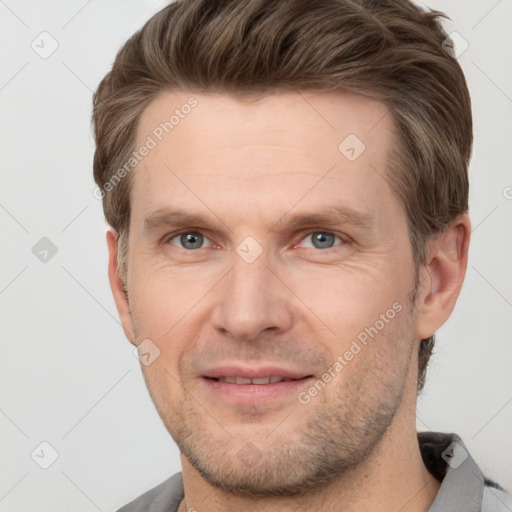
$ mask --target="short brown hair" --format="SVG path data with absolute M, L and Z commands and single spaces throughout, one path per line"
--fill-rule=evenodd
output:
M 101 193 L 106 219 L 119 235 L 121 277 L 125 275 L 127 244 L 130 216 L 130 195 L 131 173 L 105 194 L 105 187 L 129 158 L 134 146 L 137 124 L 142 112 L 155 97 L 165 89 L 223 93 L 253 97 L 289 89 L 341 90 L 366 95 L 383 102 L 392 116 L 396 131 L 396 146 L 391 156 L 389 178 L 406 208 L 413 254 L 417 266 L 424 264 L 426 242 L 444 229 L 458 215 L 468 211 L 468 167 L 472 143 L 472 122 L 470 98 L 464 75 L 456 59 L 447 52 L 449 41 L 441 25 L 442 13 L 422 10 L 408 0 L 177 0 L 157 13 L 127 41 L 117 55 L 111 71 L 102 80 L 94 96 L 93 120 L 95 135 L 94 176 Z M 420 341 L 418 391 L 423 388 L 428 361 L 434 344 L 434 336 Z

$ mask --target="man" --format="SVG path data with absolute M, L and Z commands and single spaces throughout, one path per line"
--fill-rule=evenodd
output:
M 499 485 L 486 479 L 455 434 L 416 433 L 415 400 L 422 389 L 436 331 L 451 314 L 464 279 L 470 233 L 467 172 L 472 140 L 470 99 L 462 71 L 452 55 L 437 13 L 423 11 L 406 0 L 239 1 L 179 0 L 156 14 L 123 47 L 95 95 L 93 117 L 96 140 L 94 172 L 110 229 L 107 234 L 110 282 L 126 336 L 138 348 L 145 380 L 160 417 L 181 451 L 182 472 L 125 506 L 121 511 L 388 511 L 507 510 L 508 496 Z

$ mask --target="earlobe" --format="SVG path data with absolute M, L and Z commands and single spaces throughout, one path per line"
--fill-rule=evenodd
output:
M 109 280 L 114 299 L 125 335 L 131 343 L 135 345 L 135 340 L 132 321 L 127 296 L 125 292 L 125 284 L 122 279 L 118 269 L 118 236 L 116 231 L 109 227 L 106 233 L 106 237 L 109 255 L 108 270 Z
M 430 243 L 427 250 L 428 258 L 428 263 L 420 276 L 420 281 L 418 293 L 418 312 L 416 326 L 416 339 L 424 339 L 429 337 L 433 334 L 444 324 L 451 314 L 462 287 L 467 266 L 468 249 L 470 236 L 470 223 L 466 214 L 459 216 L 447 227 L 445 231 Z

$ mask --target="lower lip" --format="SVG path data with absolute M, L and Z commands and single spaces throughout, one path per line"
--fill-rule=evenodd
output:
M 306 377 L 302 379 L 265 384 L 237 384 L 222 382 L 209 378 L 202 378 L 209 391 L 215 394 L 219 399 L 231 401 L 237 405 L 270 403 L 273 401 L 288 397 L 291 395 L 297 396 L 301 389 L 306 387 L 312 379 L 312 377 Z

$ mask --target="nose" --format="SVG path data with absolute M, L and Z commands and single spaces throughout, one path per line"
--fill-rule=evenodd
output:
M 249 263 L 237 254 L 233 254 L 233 267 L 222 281 L 222 285 L 218 287 L 216 304 L 212 317 L 215 328 L 224 333 L 228 333 L 236 339 L 242 341 L 248 341 L 255 340 L 264 333 L 268 334 L 272 332 L 275 334 L 289 330 L 293 323 L 293 318 L 291 308 L 290 291 L 278 276 L 276 271 L 269 266 L 268 261 L 263 254 L 255 261 Z

